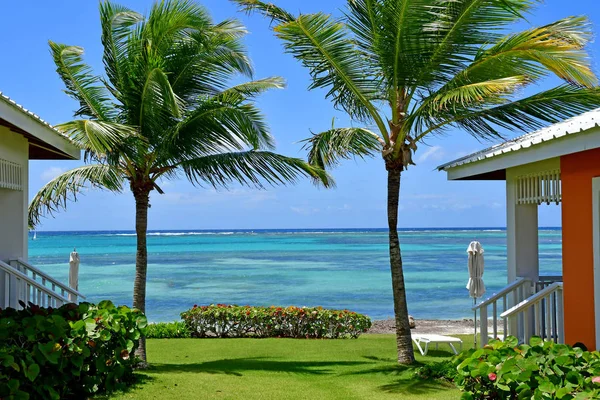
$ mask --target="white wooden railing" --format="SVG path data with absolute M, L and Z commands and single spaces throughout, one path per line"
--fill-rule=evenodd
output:
M 19 258 L 20 259 L 11 260 L 9 263 L 12 267 L 36 282 L 36 284 L 50 290 L 55 293 L 61 296 L 60 297 L 69 299 L 69 302 L 76 303 L 81 299 L 86 299 L 82 294 L 57 280 L 30 264 L 24 260 Z
M 535 291 L 536 293 L 553 284 L 554 283 L 563 281 L 563 277 L 561 276 L 539 276 L 539 278 L 535 285 Z
M 475 305 L 472 309 L 475 313 L 479 312 L 480 320 L 480 326 L 481 346 L 487 345 L 489 339 L 488 324 L 488 308 L 492 308 L 491 318 L 492 324 L 492 332 L 493 338 L 498 338 L 499 331 L 498 329 L 499 321 L 502 320 L 502 333 L 504 340 L 510 332 L 512 333 L 516 328 L 515 326 L 509 327 L 508 319 L 502 316 L 501 312 L 507 310 L 509 304 L 517 304 L 528 298 L 531 295 L 533 282 L 527 278 L 518 278 L 516 280 L 484 301 L 479 304 Z M 501 307 L 499 310 L 499 302 Z
M 526 322 L 521 326 L 523 328 L 518 337 L 521 342 L 528 343 L 532 336 L 539 336 L 545 340 L 553 341 L 556 343 L 564 343 L 564 316 L 563 293 L 563 282 L 555 282 L 542 290 L 512 307 L 501 314 L 501 318 L 512 320 L 522 319 Z
M 0 261 L 0 274 L 4 274 L 3 302 L 4 307 L 21 308 L 20 301 L 26 304 L 30 303 L 44 307 L 59 307 L 64 304 L 71 302 L 67 298 L 43 285 L 37 280 L 33 279 L 10 265 Z

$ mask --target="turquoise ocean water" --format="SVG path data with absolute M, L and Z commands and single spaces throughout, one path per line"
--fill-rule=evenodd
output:
M 150 232 L 148 242 L 149 252 L 147 314 L 151 321 L 169 321 L 179 319 L 179 313 L 195 304 L 226 303 L 246 305 L 289 305 L 346 308 L 367 314 L 376 320 L 393 316 L 391 285 L 387 250 L 387 229 L 336 230 L 186 231 L 168 231 Z M 486 271 L 484 277 L 489 293 L 506 284 L 506 232 L 500 229 L 416 229 L 401 231 L 401 237 L 409 310 L 418 319 L 457 319 L 471 316 L 470 307 L 472 303 L 465 288 L 467 278 L 466 249 L 470 240 L 479 240 L 485 248 Z M 80 290 L 92 303 L 108 298 L 119 304 L 131 304 L 135 257 L 135 235 L 131 232 L 38 232 L 36 241 L 30 240 L 30 262 L 67 283 L 69 253 L 76 247 L 82 261 L 80 268 Z M 540 273 L 548 275 L 561 275 L 561 230 L 544 228 L 540 233 Z

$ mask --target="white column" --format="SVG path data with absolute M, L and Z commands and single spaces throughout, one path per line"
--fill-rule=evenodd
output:
M 517 193 L 516 180 L 510 170 L 507 170 L 507 253 L 508 283 L 512 282 L 518 277 L 525 277 L 530 279 L 535 282 L 539 279 L 539 260 L 538 237 L 538 204 L 517 204 Z

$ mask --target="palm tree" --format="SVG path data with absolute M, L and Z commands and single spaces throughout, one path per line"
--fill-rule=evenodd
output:
M 136 207 L 137 246 L 133 306 L 145 312 L 147 261 L 147 219 L 151 192 L 161 193 L 160 182 L 183 175 L 194 184 L 226 188 L 231 182 L 259 188 L 265 183 L 276 185 L 294 181 L 303 175 L 318 179 L 325 178 L 324 172 L 299 159 L 286 157 L 273 152 L 274 142 L 262 114 L 253 103 L 254 98 L 265 91 L 283 86 L 282 78 L 274 77 L 228 86 L 229 82 L 238 75 L 252 77 L 253 70 L 241 40 L 247 31 L 237 20 L 227 20 L 214 24 L 204 7 L 185 0 L 155 2 L 147 18 L 124 7 L 105 1 L 100 4 L 100 10 L 105 77 L 93 75 L 90 67 L 83 62 L 81 48 L 50 42 L 50 49 L 67 94 L 80 104 L 75 114 L 76 120 L 56 126 L 84 150 L 86 165 L 71 170 L 52 180 L 41 189 L 30 204 L 29 223 L 34 227 L 43 215 L 62 209 L 85 187 L 98 187 L 119 193 L 127 187 L 132 191 Z M 138 355 L 146 361 L 145 343 L 142 338 Z
M 321 167 L 330 167 L 347 158 L 381 155 L 387 173 L 389 246 L 399 363 L 410 363 L 414 361 L 408 317 L 402 261 L 397 230 L 400 182 L 402 173 L 411 165 L 418 145 L 426 138 L 446 132 L 451 128 L 460 128 L 479 139 L 495 139 L 510 131 L 527 131 L 600 106 L 600 98 L 585 47 L 591 37 L 589 22 L 585 17 L 570 17 L 545 25 L 510 34 L 509 24 L 525 21 L 524 15 L 532 11 L 538 0 L 349 0 L 340 19 L 324 13 L 294 15 L 275 5 L 255 0 L 234 0 L 246 12 L 258 11 L 271 19 L 275 33 L 284 42 L 285 50 L 299 60 L 309 71 L 312 81 L 310 89 L 325 89 L 327 99 L 350 116 L 355 126 L 347 128 L 331 128 L 304 141 L 311 164 Z M 550 74 L 564 81 L 560 86 L 526 96 L 523 88 L 532 86 Z

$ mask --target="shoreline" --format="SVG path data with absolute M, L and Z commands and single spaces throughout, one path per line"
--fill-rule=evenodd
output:
M 457 320 L 445 319 L 426 319 L 422 320 L 415 320 L 416 327 L 411 329 L 411 333 L 450 335 L 459 335 L 474 334 L 474 328 L 473 319 L 461 319 Z M 395 334 L 395 321 L 392 319 L 386 319 L 384 320 L 374 320 L 371 328 L 365 334 Z M 491 331 L 491 322 L 490 320 L 489 328 Z

